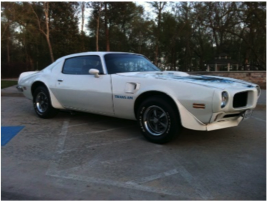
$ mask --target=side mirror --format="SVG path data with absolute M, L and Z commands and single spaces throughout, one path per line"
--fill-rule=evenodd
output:
M 99 78 L 99 70 L 95 69 L 90 69 L 89 72 L 89 74 L 91 74 L 95 76 L 97 78 Z

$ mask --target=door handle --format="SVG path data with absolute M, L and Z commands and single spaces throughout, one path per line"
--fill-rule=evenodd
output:
M 63 82 L 63 80 L 61 79 L 56 80 L 59 82 Z

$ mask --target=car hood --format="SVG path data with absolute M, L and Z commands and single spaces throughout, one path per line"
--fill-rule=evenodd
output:
M 196 75 L 190 75 L 186 73 L 182 72 L 172 71 L 166 71 L 162 72 L 138 72 L 122 73 L 118 73 L 118 75 L 130 77 L 142 78 L 167 80 L 171 80 L 179 82 L 190 83 L 204 86 L 222 89 L 231 88 L 250 88 L 255 87 L 258 85 L 252 83 L 236 79 L 231 78 L 214 76 L 200 75 L 194 76 Z

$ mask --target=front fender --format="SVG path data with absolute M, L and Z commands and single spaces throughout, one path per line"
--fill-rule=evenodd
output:
M 213 97 L 214 92 L 215 88 L 209 88 L 205 86 L 202 86 L 177 80 L 160 79 L 128 77 L 124 76 L 116 75 L 112 75 L 112 85 L 113 97 L 115 116 L 122 118 L 135 119 L 135 104 L 137 100 L 143 101 L 139 99 L 144 93 L 151 92 L 158 92 L 163 93 L 170 97 L 178 107 L 174 110 L 178 110 L 179 114 L 181 118 L 181 124 L 186 128 L 198 130 L 206 130 L 205 124 L 209 123 L 212 115 Z M 203 110 L 199 108 L 194 108 L 195 104 L 200 104 L 204 106 Z
M 203 123 L 196 117 L 185 107 L 183 105 L 179 100 L 179 96 L 180 97 L 177 92 L 170 88 L 166 88 L 161 85 L 153 85 L 145 88 L 140 91 L 139 92 L 139 96 L 138 94 L 137 98 L 143 94 L 145 93 L 152 92 L 157 92 L 165 94 L 173 100 L 177 107 L 178 113 L 179 113 L 182 126 L 189 129 L 198 130 L 206 130 L 206 125 Z

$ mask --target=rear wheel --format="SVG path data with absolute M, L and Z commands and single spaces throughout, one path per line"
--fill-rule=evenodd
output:
M 50 118 L 56 115 L 57 114 L 57 110 L 56 109 L 52 107 L 48 90 L 43 86 L 39 86 L 41 87 L 36 87 L 38 88 L 34 91 L 33 102 L 34 109 L 37 115 L 42 118 Z
M 144 101 L 139 107 L 137 112 L 137 116 L 140 128 L 142 133 L 146 139 L 152 142 L 157 143 L 166 143 L 173 139 L 179 132 L 181 128 L 180 118 L 178 112 L 173 103 L 167 101 L 161 96 L 155 96 Z

